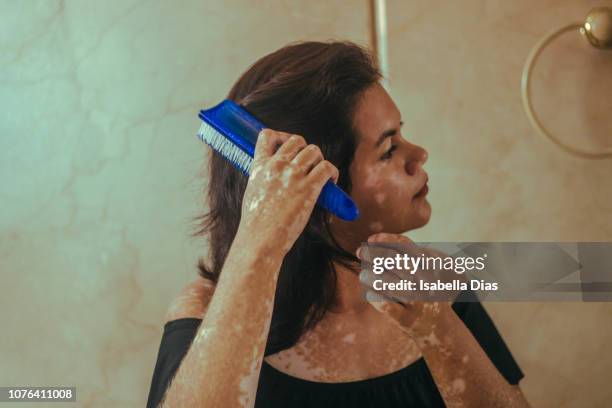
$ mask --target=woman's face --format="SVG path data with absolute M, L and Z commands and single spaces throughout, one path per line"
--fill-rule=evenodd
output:
M 403 138 L 401 134 L 401 115 L 394 102 L 382 86 L 377 83 L 366 90 L 356 108 L 354 119 L 354 125 L 360 135 L 354 158 L 349 170 L 352 183 L 351 196 L 359 208 L 360 216 L 356 221 L 347 222 L 333 216 L 331 226 L 334 235 L 347 250 L 354 250 L 371 235 L 378 232 L 401 233 L 423 226 L 428 222 L 431 214 L 431 207 L 426 197 L 428 176 L 423 168 L 428 156 L 427 151 Z

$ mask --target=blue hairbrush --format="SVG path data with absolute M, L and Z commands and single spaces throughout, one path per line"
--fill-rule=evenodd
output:
M 223 156 L 248 177 L 253 160 L 256 142 L 259 132 L 266 127 L 247 111 L 233 101 L 227 99 L 212 108 L 200 111 L 199 117 L 203 122 L 197 134 L 201 140 Z M 339 187 L 331 181 L 327 181 L 322 190 L 317 200 L 318 205 L 344 220 L 352 221 L 359 217 L 359 211 L 353 200 Z

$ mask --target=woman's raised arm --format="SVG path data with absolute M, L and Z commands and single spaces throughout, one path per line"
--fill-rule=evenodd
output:
M 239 228 L 226 259 L 212 299 L 194 339 L 166 393 L 162 407 L 253 407 L 273 310 L 275 290 L 282 261 L 306 226 L 318 197 L 324 185 L 330 178 L 337 180 L 339 171 L 329 162 L 323 159 L 321 151 L 314 145 L 307 145 L 303 137 L 265 129 L 258 136 L 251 172 L 243 198 Z

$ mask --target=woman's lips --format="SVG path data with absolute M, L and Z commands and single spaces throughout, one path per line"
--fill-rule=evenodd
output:
M 428 192 L 429 191 L 428 186 L 426 183 L 420 191 L 413 197 L 416 198 L 420 198 L 425 196 Z
M 414 196 L 415 200 L 417 198 L 420 198 L 426 196 L 429 190 L 428 185 L 428 177 L 427 177 L 424 184 L 421 188 Z

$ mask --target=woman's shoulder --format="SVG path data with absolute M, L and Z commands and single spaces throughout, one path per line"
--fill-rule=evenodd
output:
M 169 322 L 180 319 L 187 318 L 196 318 L 203 319 L 215 289 L 215 283 L 208 279 L 198 276 L 197 278 L 184 286 L 168 307 L 165 317 L 165 321 Z

